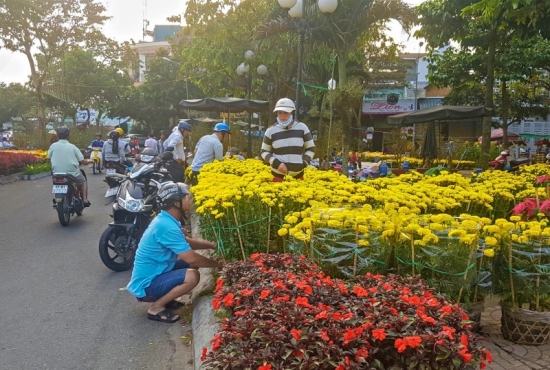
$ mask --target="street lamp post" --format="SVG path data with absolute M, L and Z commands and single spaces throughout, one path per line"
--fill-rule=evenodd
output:
M 288 14 L 293 18 L 299 18 L 298 25 L 299 37 L 298 60 L 296 87 L 296 98 L 295 103 L 296 109 L 295 114 L 295 118 L 298 119 L 301 108 L 301 96 L 303 65 L 303 57 L 305 38 L 306 33 L 309 28 L 306 9 L 306 0 L 278 0 L 278 2 L 281 7 L 289 9 Z M 336 10 L 338 4 L 338 0 L 317 0 L 317 7 L 322 13 L 328 16 Z
M 420 51 L 422 47 L 425 44 L 422 42 L 420 42 L 416 60 L 416 68 L 415 87 L 415 111 L 418 110 L 418 81 L 419 69 Z
M 254 58 L 254 53 L 251 49 L 245 52 L 244 57 L 246 61 L 242 63 L 238 66 L 236 71 L 239 76 L 244 76 L 246 80 L 247 94 L 247 99 L 250 100 L 252 92 L 252 77 L 250 73 L 250 64 Z M 248 123 L 248 135 L 247 148 L 248 156 L 252 156 L 252 137 L 251 132 L 252 116 L 252 112 L 249 112 Z M 268 71 L 266 65 L 260 64 L 256 69 L 257 74 L 260 76 L 266 75 Z

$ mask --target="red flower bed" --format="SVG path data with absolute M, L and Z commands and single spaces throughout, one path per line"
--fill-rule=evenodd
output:
M 332 278 L 323 274 L 318 267 L 305 259 L 287 255 L 255 254 L 247 262 L 238 262 L 227 265 L 218 281 L 212 306 L 230 316 L 222 319 L 222 331 L 212 339 L 212 350 L 203 349 L 203 359 L 207 369 L 429 369 L 437 368 L 462 369 L 467 365 L 482 369 L 492 361 L 490 352 L 481 345 L 481 338 L 471 332 L 468 317 L 462 309 L 436 294 L 423 284 L 420 279 L 368 274 L 364 277 L 346 281 Z
M 15 153 L 8 151 L 0 151 L 0 172 L 12 169 L 16 169 L 23 168 L 28 164 L 33 164 L 39 161 L 39 160 L 35 155 L 23 153 Z

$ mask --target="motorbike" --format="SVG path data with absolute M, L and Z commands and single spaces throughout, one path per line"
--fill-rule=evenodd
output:
M 508 156 L 510 155 L 508 151 L 504 151 L 494 160 L 489 162 L 489 169 L 494 170 L 500 170 L 512 172 L 516 171 L 522 166 L 527 165 L 531 163 L 530 157 L 521 157 L 508 161 Z
M 125 271 L 132 268 L 138 244 L 144 232 L 156 214 L 160 212 L 160 207 L 157 202 L 157 191 L 162 183 L 172 180 L 169 171 L 163 166 L 173 158 L 173 153 L 169 151 L 165 152 L 160 159 L 156 156 L 148 155 L 145 150 L 136 160 L 138 162 L 129 175 L 114 174 L 106 176 L 106 181 L 110 187 L 105 195 L 109 204 L 114 201 L 112 208 L 112 216 L 113 220 L 101 236 L 99 243 L 99 251 L 100 257 L 105 266 L 116 272 Z
M 82 215 L 84 209 L 84 205 L 80 197 L 78 188 L 76 184 L 76 180 L 74 176 L 64 173 L 54 173 L 52 176 L 53 185 L 52 192 L 54 195 L 53 206 L 57 211 L 59 221 L 62 226 L 69 226 L 71 216 L 75 214 L 78 216 Z
M 100 147 L 88 147 L 88 149 L 92 151 L 91 152 L 90 158 L 92 162 L 92 170 L 93 174 L 100 173 L 101 173 L 101 152 L 102 148 Z

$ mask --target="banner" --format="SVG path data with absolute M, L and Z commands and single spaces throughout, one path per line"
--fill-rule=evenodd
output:
M 407 99 L 399 100 L 398 95 L 391 95 L 385 100 L 363 100 L 363 114 L 394 114 L 405 113 L 414 111 L 415 103 L 415 99 Z

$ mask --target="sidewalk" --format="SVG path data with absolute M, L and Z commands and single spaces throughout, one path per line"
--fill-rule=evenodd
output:
M 497 299 L 493 298 L 486 302 L 486 308 L 482 314 L 481 323 L 481 334 L 486 338 L 487 342 L 486 346 L 491 352 L 493 356 L 494 362 L 485 369 L 489 370 L 537 370 L 550 369 L 550 344 L 538 346 L 529 346 L 517 344 L 506 340 L 502 337 L 500 328 L 501 310 Z

